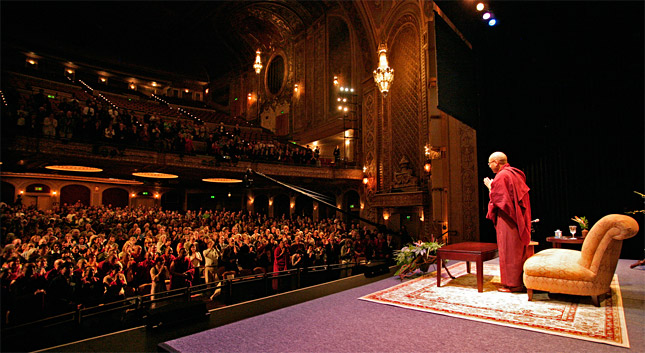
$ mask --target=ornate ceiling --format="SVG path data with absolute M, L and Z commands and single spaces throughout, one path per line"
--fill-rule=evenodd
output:
M 2 47 L 16 46 L 22 49 L 36 52 L 41 51 L 70 60 L 99 63 L 109 67 L 141 68 L 146 67 L 156 70 L 181 74 L 197 80 L 209 81 L 239 70 L 246 70 L 252 63 L 256 49 L 267 50 L 272 47 L 281 45 L 300 33 L 311 23 L 322 16 L 328 8 L 336 6 L 335 1 L 320 1 L 272 0 L 271 1 L 139 2 L 2 2 Z

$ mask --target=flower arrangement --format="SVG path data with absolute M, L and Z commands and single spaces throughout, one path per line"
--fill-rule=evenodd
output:
M 589 226 L 589 223 L 586 217 L 585 216 L 581 217 L 575 216 L 570 220 L 572 220 L 580 225 L 581 230 L 588 230 Z
M 433 241 L 427 242 L 418 241 L 414 243 L 406 245 L 402 249 L 394 251 L 394 259 L 396 260 L 397 266 L 401 266 L 394 275 L 400 275 L 412 272 L 418 268 L 422 270 L 426 271 L 430 264 L 435 259 L 431 258 L 436 254 L 437 249 L 444 245 Z

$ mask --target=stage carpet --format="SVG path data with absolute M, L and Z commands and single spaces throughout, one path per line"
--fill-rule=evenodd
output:
M 534 292 L 534 300 L 529 302 L 527 293 L 505 293 L 496 291 L 500 284 L 498 264 L 484 264 L 484 293 L 477 292 L 477 282 L 473 267 L 472 273 L 467 274 L 465 263 L 461 262 L 448 268 L 455 279 L 442 277 L 441 287 L 436 287 L 436 273 L 432 272 L 413 279 L 405 280 L 399 285 L 364 296 L 359 299 L 373 302 L 489 323 L 624 347 L 629 347 L 629 343 L 619 284 L 617 275 L 614 276 L 611 286 L 611 298 L 607 295 L 598 308 L 592 305 L 590 297 L 584 297 Z

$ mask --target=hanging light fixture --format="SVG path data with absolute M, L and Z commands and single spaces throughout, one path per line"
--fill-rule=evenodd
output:
M 260 74 L 261 71 L 263 66 L 261 60 L 261 51 L 258 49 L 256 52 L 256 56 L 254 65 L 253 66 L 255 70 L 256 74 Z
M 393 81 L 393 69 L 389 67 L 386 55 L 387 48 L 385 43 L 379 45 L 378 51 L 379 61 L 379 65 L 377 69 L 373 73 L 376 84 L 379 89 L 385 97 L 389 91 L 391 85 Z

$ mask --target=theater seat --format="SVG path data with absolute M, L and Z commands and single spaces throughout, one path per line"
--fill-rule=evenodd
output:
M 525 262 L 523 278 L 524 284 L 527 289 L 529 301 L 533 300 L 533 290 L 538 290 L 556 293 L 585 296 L 591 296 L 594 305 L 599 306 L 599 296 L 603 295 L 609 291 L 620 254 L 623 240 L 633 237 L 639 230 L 638 224 L 633 218 L 623 215 L 614 214 L 603 217 L 592 228 L 584 240 L 581 251 L 557 248 L 540 251 Z

